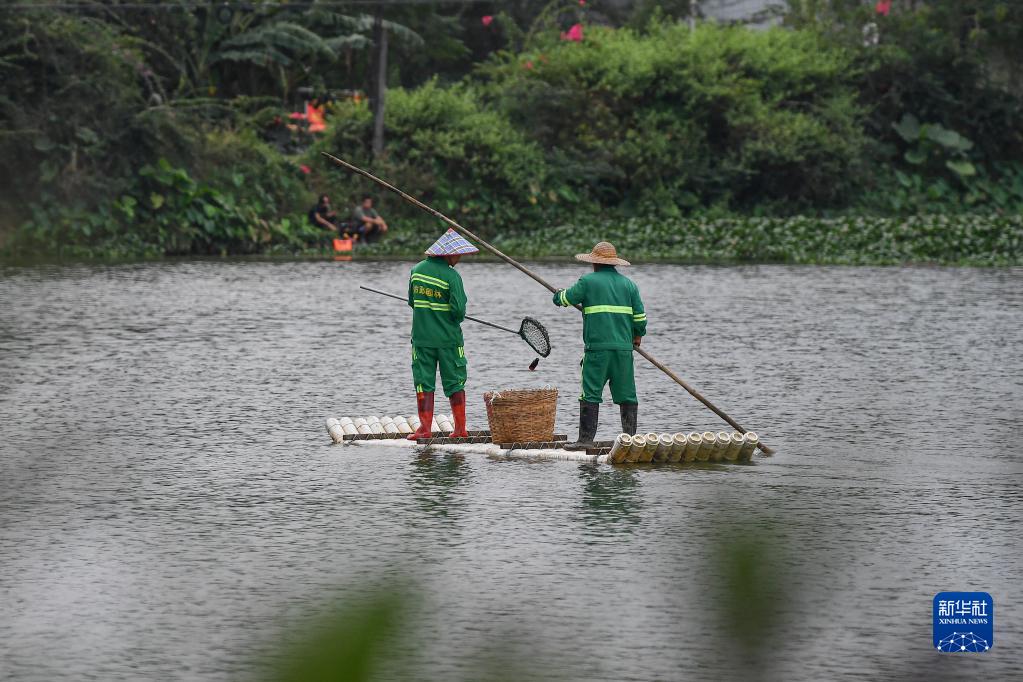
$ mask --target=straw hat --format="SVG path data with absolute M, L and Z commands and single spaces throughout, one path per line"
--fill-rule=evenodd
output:
M 603 241 L 596 244 L 589 254 L 578 254 L 574 257 L 580 261 L 597 264 L 629 266 L 630 262 L 617 257 L 617 253 L 613 244 Z
M 479 249 L 474 246 L 454 230 L 449 228 L 438 240 L 425 251 L 425 255 L 432 256 L 465 255 L 479 253 Z

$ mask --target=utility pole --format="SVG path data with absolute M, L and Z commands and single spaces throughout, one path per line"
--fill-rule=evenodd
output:
M 695 29 L 696 21 L 696 17 L 698 10 L 698 0 L 689 0 L 689 4 L 688 21 L 689 30 L 692 31 Z
M 377 48 L 376 72 L 373 77 L 375 81 L 374 85 L 373 110 L 374 117 L 372 149 L 375 158 L 379 158 L 384 152 L 384 121 L 386 90 L 387 60 L 387 31 L 383 24 L 383 2 L 377 4 L 374 22 L 374 38 Z

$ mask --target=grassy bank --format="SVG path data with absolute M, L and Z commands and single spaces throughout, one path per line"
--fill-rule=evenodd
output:
M 936 215 L 904 218 L 848 217 L 825 219 L 802 217 L 783 219 L 770 218 L 692 219 L 640 219 L 560 225 L 528 233 L 496 236 L 491 243 L 514 257 L 539 259 L 565 257 L 588 250 L 599 240 L 611 240 L 629 260 L 704 263 L 754 262 L 763 263 L 888 265 L 908 263 L 985 266 L 1023 265 L 1023 215 Z M 385 242 L 359 249 L 356 257 L 419 257 L 444 227 L 399 228 Z

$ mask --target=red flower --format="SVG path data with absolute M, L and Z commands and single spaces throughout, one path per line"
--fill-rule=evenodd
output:
M 561 40 L 580 42 L 583 40 L 583 28 L 581 24 L 578 23 L 574 25 L 566 32 L 561 32 Z
M 875 9 L 876 13 L 881 15 L 888 16 L 890 13 L 891 8 L 892 0 L 878 0 Z
M 307 174 L 307 175 L 311 173 L 311 170 L 309 166 L 303 164 L 299 166 L 300 169 L 303 174 Z
M 493 21 L 493 16 L 491 15 L 486 15 L 481 18 L 481 21 L 484 27 L 489 27 Z
M 585 6 L 586 2 L 586 0 L 579 0 L 578 4 L 580 5 L 578 6 Z
M 524 68 L 528 70 L 532 70 L 534 65 L 533 65 L 533 61 L 529 60 L 525 62 L 524 67 Z

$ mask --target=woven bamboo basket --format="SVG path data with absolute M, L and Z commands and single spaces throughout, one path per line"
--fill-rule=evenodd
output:
M 531 442 L 544 442 L 553 440 L 558 392 L 556 388 L 509 390 L 483 393 L 493 443 Z

